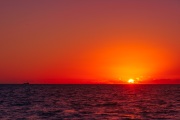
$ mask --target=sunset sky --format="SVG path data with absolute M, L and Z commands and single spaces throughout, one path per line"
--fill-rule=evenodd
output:
M 1 0 L 0 3 L 0 83 L 21 83 L 25 82 L 36 83 L 121 83 L 131 79 L 136 79 L 140 83 L 156 83 L 156 79 L 161 79 L 160 83 L 180 83 L 180 8 L 180 0 Z

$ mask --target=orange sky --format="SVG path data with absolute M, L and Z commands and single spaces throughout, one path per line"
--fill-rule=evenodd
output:
M 0 62 L 0 83 L 21 83 L 27 81 L 34 83 L 120 83 L 126 81 L 131 78 L 139 78 L 141 83 L 148 83 L 150 79 L 179 79 L 180 77 L 180 18 L 180 0 L 140 0 L 136 1 L 132 0 L 98 0 L 94 1 L 90 0 L 85 1 L 81 0 L 76 1 L 72 0 L 51 1 L 45 0 L 20 0 L 16 1 L 12 0 L 0 0 L 0 53 L 1 57 Z M 163 83 L 171 83 L 171 81 L 160 81 Z M 180 83 L 178 80 L 174 83 Z

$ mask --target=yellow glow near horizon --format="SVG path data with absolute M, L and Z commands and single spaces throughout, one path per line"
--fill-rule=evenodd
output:
M 134 79 L 130 79 L 129 78 L 128 83 L 133 84 L 135 82 Z

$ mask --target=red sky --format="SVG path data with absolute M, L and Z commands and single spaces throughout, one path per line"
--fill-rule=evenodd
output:
M 180 77 L 180 13 L 180 0 L 91 0 L 55 0 L 51 1 L 47 0 L 0 0 L 0 56 L 0 83 L 21 83 L 27 81 L 31 83 L 120 83 L 126 81 L 131 78 L 136 79 L 140 79 L 142 83 L 153 82 L 148 79 L 166 79 L 160 81 L 162 83 L 179 83 L 179 80 L 173 81 L 168 79 L 179 79 Z

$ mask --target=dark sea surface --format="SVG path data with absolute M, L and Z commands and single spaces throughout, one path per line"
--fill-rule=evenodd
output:
M 3 120 L 9 119 L 10 120 L 18 119 L 19 120 L 26 120 L 24 119 L 37 120 L 45 119 L 52 120 L 74 120 L 78 119 L 85 120 L 127 120 L 131 119 L 138 120 L 142 119 L 143 120 L 157 119 L 160 120 L 180 120 L 180 85 L 0 85 L 0 119 Z

